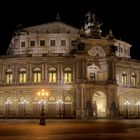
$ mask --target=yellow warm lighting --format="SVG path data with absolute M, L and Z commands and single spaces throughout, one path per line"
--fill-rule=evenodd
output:
M 46 95 L 45 94 L 44 90 L 42 93 L 42 96 Z
M 48 96 L 48 92 L 46 92 L 46 96 Z
M 46 92 L 43 88 L 41 91 L 36 94 L 39 96 L 48 96 L 49 95 L 48 92 Z
M 38 92 L 37 95 L 40 96 L 40 92 Z

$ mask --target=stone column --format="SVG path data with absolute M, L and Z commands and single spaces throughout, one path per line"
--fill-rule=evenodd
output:
M 79 74 L 79 62 L 80 61 L 76 62 L 76 82 L 79 82 L 80 75 Z
M 43 62 L 42 66 L 41 77 L 41 83 L 44 84 L 45 82 L 45 76 L 44 78 L 45 74 L 44 75 L 45 71 L 45 64 Z
M 76 74 L 75 63 L 73 63 L 73 65 L 72 69 L 73 67 L 72 72 L 72 80 L 75 84 L 76 78 Z
M 13 69 L 13 83 L 15 86 L 18 82 L 19 84 L 19 80 L 18 77 L 19 79 L 19 74 L 17 68 L 17 64 L 14 64 Z
M 83 59 L 82 64 L 82 69 L 83 69 L 82 73 L 82 77 L 85 82 L 86 79 L 86 70 L 87 66 L 86 68 L 86 63 Z
M 76 92 L 76 118 L 79 119 L 81 118 L 81 90 L 79 86 L 80 85 L 77 85 Z
M 63 64 L 60 64 L 60 80 L 62 85 L 64 82 L 64 73 L 63 68 Z
M 32 64 L 29 64 L 29 84 L 32 84 L 33 80 L 33 73 Z
M 60 84 L 60 71 L 61 73 L 60 68 L 60 64 L 58 64 L 57 67 L 57 83 Z
M 116 75 L 115 62 L 114 58 L 110 58 L 108 61 L 108 83 L 116 83 Z
M 46 85 L 48 82 L 48 73 L 47 64 L 44 64 L 44 81 Z
M 107 91 L 106 89 L 107 97 L 107 115 L 110 119 L 114 119 L 118 118 L 118 110 L 117 101 L 118 103 L 117 96 L 117 85 L 113 85 L 111 84 L 107 86 Z
M 83 84 L 81 84 L 81 117 L 84 119 L 86 116 L 86 98 L 85 93 L 86 95 L 85 90 L 85 85 Z

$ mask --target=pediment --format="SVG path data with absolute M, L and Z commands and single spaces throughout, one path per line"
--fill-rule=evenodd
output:
M 53 22 L 51 23 L 43 24 L 30 27 L 25 28 L 22 30 L 34 33 L 38 32 L 39 33 L 70 33 L 77 34 L 79 31 L 79 29 L 72 26 L 64 23 L 62 22 Z

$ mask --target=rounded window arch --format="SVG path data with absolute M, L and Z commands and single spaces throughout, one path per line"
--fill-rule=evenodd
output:
M 57 75 L 56 72 L 57 74 L 57 72 L 55 67 L 51 67 L 50 69 L 49 67 L 49 83 L 56 83 L 57 77 L 56 79 Z
M 67 102 L 71 102 L 72 100 L 70 96 L 65 96 L 64 101 Z
M 53 96 L 50 96 L 49 98 L 49 102 L 55 102 L 56 100 L 57 99 Z
M 33 78 L 34 83 L 40 83 L 41 81 L 41 68 L 37 67 L 36 66 L 33 70 L 33 76 L 34 80 Z
M 87 69 L 87 75 L 88 79 L 92 81 L 93 82 L 94 82 L 99 79 L 98 74 L 100 70 L 100 68 L 96 65 L 93 63 L 93 64 L 88 66 Z
M 6 73 L 6 82 L 7 84 L 11 84 L 13 80 L 13 70 L 11 68 L 7 70 Z
M 70 67 L 66 67 L 65 69 L 64 67 L 64 83 L 72 83 L 72 69 Z
M 133 72 L 131 74 L 131 84 L 134 86 L 136 86 L 136 74 L 137 73 Z
M 19 82 L 22 83 L 26 83 L 27 78 L 26 69 L 25 68 L 21 68 L 19 71 Z
M 122 71 L 122 76 L 121 74 L 122 78 L 122 82 L 123 84 L 127 84 L 127 75 L 126 71 Z
M 25 98 L 22 96 L 21 95 L 18 99 L 18 102 L 22 102 Z

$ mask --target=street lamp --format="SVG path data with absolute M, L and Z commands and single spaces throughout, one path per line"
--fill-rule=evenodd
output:
M 41 105 L 41 110 L 40 121 L 40 125 L 45 125 L 46 124 L 45 121 L 44 106 L 45 102 L 44 100 L 45 99 L 43 98 L 48 96 L 48 92 L 43 89 L 41 91 L 36 94 L 40 97 L 41 97 L 41 101 L 39 102 Z
M 9 116 L 10 108 L 9 108 L 12 103 L 13 102 L 9 100 L 8 99 L 5 103 L 7 107 L 7 108 L 8 118 Z
M 136 105 L 137 107 L 137 116 L 139 119 L 140 115 L 140 101 L 137 101 Z
M 26 113 L 26 106 L 28 103 L 28 101 L 26 100 L 24 100 L 20 103 L 23 104 L 24 117 L 25 119 L 26 115 L 25 116 Z
M 57 114 L 61 117 L 63 117 L 62 114 L 63 116 L 62 111 L 62 104 L 64 103 L 62 99 L 59 99 L 57 102 L 59 109 L 58 107 L 59 111 L 59 114 Z
M 126 118 L 128 118 L 129 114 L 129 107 L 130 103 L 127 99 L 124 104 L 126 108 L 125 107 L 126 111 Z

